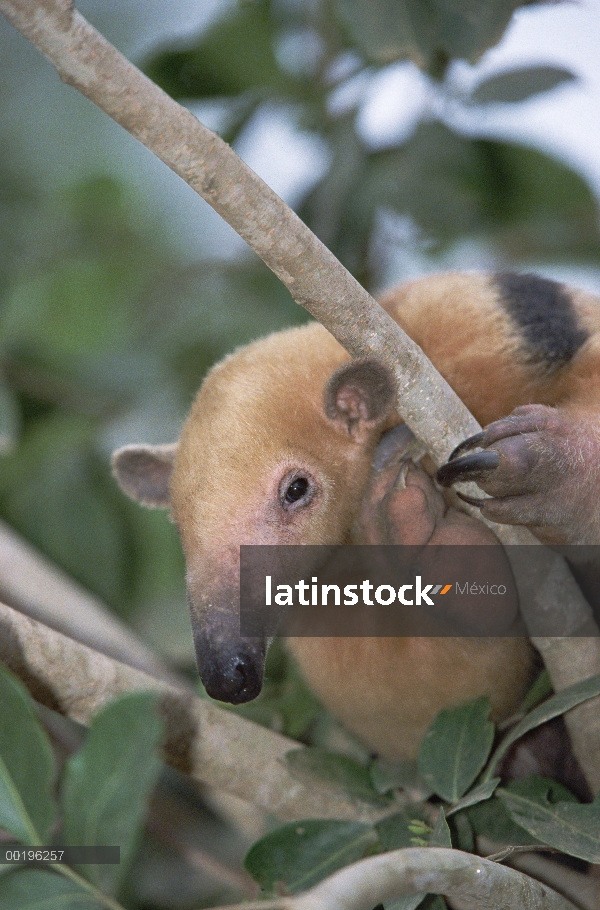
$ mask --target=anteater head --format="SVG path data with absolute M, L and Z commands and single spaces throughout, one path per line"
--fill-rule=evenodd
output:
M 383 430 L 397 421 L 393 412 L 394 384 L 390 373 L 376 361 L 349 361 L 346 353 L 320 325 L 314 324 L 274 335 L 236 351 L 209 372 L 198 394 L 177 444 L 166 446 L 131 445 L 113 453 L 114 474 L 125 493 L 146 505 L 168 507 L 179 531 L 186 560 L 187 587 L 198 670 L 209 694 L 219 700 L 238 704 L 253 699 L 261 690 L 266 650 L 265 639 L 239 637 L 239 546 L 247 544 L 339 544 L 346 540 L 367 482 L 373 450 Z

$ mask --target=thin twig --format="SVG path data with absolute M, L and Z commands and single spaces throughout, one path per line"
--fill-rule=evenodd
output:
M 560 853 L 560 851 L 546 845 L 540 844 L 538 845 L 515 845 L 509 846 L 498 852 L 485 857 L 487 860 L 500 863 L 518 854 L 535 852 L 554 853 Z
M 12 606 L 29 616 L 107 655 L 157 677 L 168 679 L 171 674 L 155 653 L 138 639 L 133 632 L 115 618 L 101 601 L 79 586 L 64 572 L 39 553 L 4 523 L 0 521 L 0 600 Z

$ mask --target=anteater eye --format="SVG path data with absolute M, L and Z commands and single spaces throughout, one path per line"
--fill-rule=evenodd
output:
M 303 477 L 297 477 L 286 488 L 283 499 L 285 503 L 292 505 L 305 497 L 309 489 L 309 482 L 307 478 Z
M 308 507 L 318 492 L 318 486 L 311 474 L 300 467 L 290 470 L 282 477 L 279 483 L 278 496 L 280 506 L 285 511 L 290 513 Z

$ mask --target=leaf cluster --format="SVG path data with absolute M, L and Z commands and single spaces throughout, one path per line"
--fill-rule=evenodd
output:
M 301 893 L 347 865 L 368 856 L 413 846 L 455 848 L 473 852 L 476 835 L 486 835 L 499 844 L 544 846 L 590 863 L 600 862 L 600 798 L 583 805 L 565 787 L 537 775 L 502 786 L 495 775 L 501 759 L 524 734 L 600 693 L 600 674 L 543 700 L 497 741 L 486 697 L 439 713 L 424 738 L 416 766 L 360 760 L 315 747 L 289 752 L 286 760 L 293 775 L 318 787 L 341 787 L 357 804 L 381 810 L 379 820 L 372 823 L 309 819 L 274 828 L 250 848 L 244 865 L 267 895 Z M 164 733 L 154 694 L 138 693 L 121 696 L 97 713 L 81 747 L 65 761 L 58 781 L 54 751 L 23 685 L 0 665 L 0 827 L 23 846 L 119 845 L 121 854 L 120 865 L 82 865 L 73 867 L 59 863 L 0 867 L 0 904 L 8 910 L 24 910 L 41 899 L 52 899 L 56 908 L 123 910 L 118 902 L 139 845 L 144 815 L 161 767 L 157 751 Z M 383 910 L 442 910 L 446 905 L 442 896 L 419 894 L 389 901 Z M 405 799 L 398 803 L 398 790 L 403 790 Z
M 600 862 L 600 796 L 590 804 L 581 804 L 569 790 L 554 781 L 535 775 L 503 785 L 495 774 L 502 758 L 523 735 L 600 692 L 600 676 L 595 676 L 547 699 L 528 713 L 497 742 L 495 726 L 489 719 L 489 701 L 485 697 L 441 712 L 432 723 L 422 743 L 417 766 L 410 767 L 407 763 L 388 764 L 376 761 L 367 764 L 316 747 L 288 753 L 287 762 L 296 776 L 342 787 L 358 802 L 385 808 L 387 802 L 390 811 L 374 824 L 318 820 L 302 821 L 276 828 L 255 844 L 246 856 L 245 866 L 268 895 L 301 892 L 349 863 L 373 854 L 415 846 L 444 846 L 473 852 L 477 834 L 514 846 L 540 845 L 594 864 Z M 389 902 L 384 910 L 439 910 L 446 905 L 440 896 L 416 895 Z M 408 800 L 400 812 L 391 805 L 397 789 L 403 789 Z
M 507 260 L 597 257 L 599 245 L 595 202 L 586 184 L 575 172 L 545 153 L 516 143 L 488 140 L 471 129 L 466 136 L 459 126 L 466 113 L 472 124 L 494 104 L 518 105 L 574 81 L 573 73 L 561 67 L 531 65 L 507 70 L 477 81 L 468 93 L 454 76 L 453 60 L 475 63 L 501 38 L 520 2 L 516 0 L 476 0 L 472 2 L 405 0 L 317 0 L 309 4 L 284 4 L 271 0 L 255 0 L 230 6 L 222 17 L 187 46 L 161 49 L 145 62 L 148 74 L 176 98 L 217 108 L 220 133 L 234 144 L 265 110 L 287 112 L 327 150 L 328 164 L 323 175 L 307 187 L 298 204 L 299 214 L 346 266 L 368 286 L 385 280 L 385 260 L 395 247 L 419 249 L 436 256 L 466 237 L 486 244 Z M 375 148 L 360 127 L 360 107 L 382 75 L 401 64 L 420 68 L 426 98 L 410 129 L 400 129 L 402 137 Z M 410 101 L 398 96 L 396 114 Z
M 137 849 L 148 800 L 157 780 L 161 765 L 158 750 L 163 737 L 163 727 L 154 694 L 140 692 L 121 696 L 101 710 L 95 718 L 81 748 L 66 761 L 58 788 L 55 757 L 47 734 L 39 722 L 29 695 L 18 680 L 0 664 L 0 826 L 15 843 L 27 847 L 78 846 L 120 846 L 120 865 L 69 865 L 63 863 L 7 865 L 0 867 L 0 905 L 6 910 L 18 910 L 41 905 L 74 910 L 118 910 L 119 906 L 112 898 L 121 888 Z

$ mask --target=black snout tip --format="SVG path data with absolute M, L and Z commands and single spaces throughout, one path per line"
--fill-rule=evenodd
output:
M 226 660 L 210 667 L 205 667 L 201 675 L 206 690 L 210 697 L 220 701 L 232 704 L 241 704 L 251 701 L 259 695 L 262 688 L 263 676 L 263 668 L 258 666 L 256 659 L 252 656 L 241 653 L 231 656 Z

